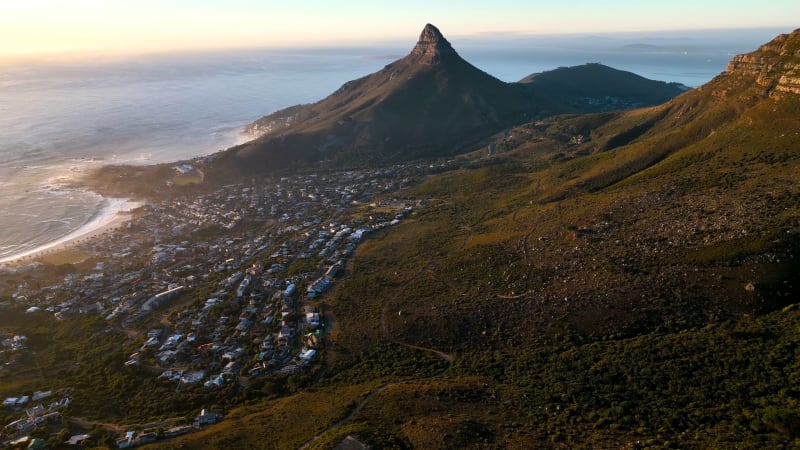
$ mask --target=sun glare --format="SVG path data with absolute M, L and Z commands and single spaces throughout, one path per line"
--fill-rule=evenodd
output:
M 493 33 L 544 34 L 738 27 L 783 26 L 784 18 L 800 14 L 800 6 L 781 2 L 780 14 L 749 1 L 730 6 L 727 14 L 715 14 L 710 11 L 726 8 L 716 0 L 702 3 L 676 0 L 668 5 L 655 5 L 625 0 L 605 2 L 601 5 L 591 2 L 570 3 L 569 8 L 549 3 L 502 0 L 491 3 L 463 0 L 457 5 L 408 0 L 400 10 L 394 5 L 354 2 L 344 5 L 311 0 L 302 6 L 247 0 L 225 1 L 150 0 L 128 1 L 106 0 L 5 0 L 0 3 L 0 56 L 93 52 L 125 53 L 129 52 L 234 47 L 323 45 L 346 43 L 373 43 L 378 40 L 401 39 L 427 22 L 435 23 L 452 36 Z M 518 13 L 507 14 L 510 9 Z

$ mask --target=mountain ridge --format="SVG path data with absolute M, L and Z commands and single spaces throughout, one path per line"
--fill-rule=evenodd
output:
M 655 104 L 682 92 L 674 87 L 666 94 L 644 96 L 640 93 L 622 90 L 625 95 L 612 98 L 600 87 L 598 95 L 548 95 L 547 90 L 522 83 L 505 83 L 477 68 L 462 58 L 435 25 L 427 24 L 409 54 L 374 73 L 345 83 L 331 95 L 315 103 L 290 107 L 261 118 L 246 128 L 248 133 L 259 136 L 252 141 L 232 149 L 226 157 L 229 164 L 248 172 L 321 164 L 340 167 L 454 155 L 482 144 L 490 136 L 518 124 L 550 115 Z M 638 82 L 656 91 L 663 85 L 640 77 Z M 622 76 L 620 71 L 595 82 L 609 84 L 609 78 Z M 613 81 L 624 87 L 625 82 Z

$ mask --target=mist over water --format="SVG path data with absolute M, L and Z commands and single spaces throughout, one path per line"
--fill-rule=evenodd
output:
M 375 47 L 286 50 L 247 50 L 15 64 L 0 64 L 0 259 L 30 250 L 74 232 L 102 212 L 109 201 L 93 193 L 65 190 L 62 183 L 92 167 L 114 163 L 149 164 L 174 161 L 209 154 L 242 141 L 241 128 L 251 121 L 283 107 L 320 100 L 347 81 L 366 75 L 407 54 L 414 42 Z M 722 32 L 695 36 L 672 35 L 657 37 L 640 36 L 533 38 L 501 37 L 450 39 L 457 51 L 475 66 L 505 81 L 517 81 L 531 73 L 590 62 L 598 62 L 654 79 L 699 86 L 721 72 L 734 54 L 750 51 L 775 36 L 781 30 L 756 30 L 745 33 Z
M 64 189 L 63 184 L 89 168 L 111 163 L 148 164 L 168 162 L 209 154 L 245 140 L 240 132 L 244 125 L 276 109 L 319 99 L 349 79 L 377 70 L 389 61 L 343 52 L 332 56 L 311 51 L 302 53 L 251 51 L 220 53 L 148 56 L 128 59 L 34 64 L 0 68 L 0 259 L 36 248 L 79 229 L 103 211 L 108 202 L 97 194 Z

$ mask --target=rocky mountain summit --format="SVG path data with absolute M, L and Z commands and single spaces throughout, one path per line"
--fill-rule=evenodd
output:
M 450 44 L 436 27 L 428 23 L 421 33 L 418 41 L 410 55 L 419 57 L 418 62 L 430 64 L 436 64 L 441 62 L 442 58 L 457 56 L 455 51 Z
M 785 93 L 800 94 L 800 28 L 789 34 L 782 34 L 753 52 L 736 56 L 729 64 L 726 73 L 731 74 L 741 74 L 756 77 L 756 82 L 763 87 L 772 95 L 778 95 Z

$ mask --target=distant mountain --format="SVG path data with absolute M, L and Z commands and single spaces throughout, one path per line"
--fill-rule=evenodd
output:
M 630 44 L 622 46 L 621 50 L 627 51 L 646 52 L 655 52 L 664 51 L 665 49 L 664 47 L 656 45 L 639 43 L 634 44 Z
M 409 54 L 373 74 L 346 83 L 330 96 L 316 103 L 295 106 L 278 111 L 256 121 L 246 128 L 257 139 L 229 150 L 222 158 L 222 165 L 244 172 L 268 171 L 322 164 L 333 167 L 349 167 L 451 155 L 474 148 L 491 135 L 515 125 L 554 114 L 595 112 L 657 104 L 668 100 L 688 89 L 682 85 L 651 81 L 633 74 L 596 64 L 560 69 L 530 76 L 518 83 L 505 83 L 483 72 L 461 58 L 436 27 L 428 23 L 423 30 L 416 45 Z
M 374 163 L 453 154 L 504 128 L 529 120 L 538 113 L 538 108 L 532 97 L 519 85 L 505 83 L 476 68 L 460 57 L 435 26 L 428 24 L 422 32 L 416 45 L 409 55 L 388 65 L 380 71 L 345 84 L 330 96 L 314 104 L 293 107 L 273 114 L 257 121 L 249 128 L 255 132 L 267 132 L 264 136 L 231 150 L 229 157 L 236 165 L 250 171 L 303 165 L 319 161 L 357 163 Z
M 571 67 L 563 67 L 545 72 L 532 74 L 519 81 L 536 96 L 561 112 L 585 113 L 634 108 L 661 104 L 690 89 L 682 84 L 651 80 L 630 72 L 618 70 L 598 63 L 592 63 Z

